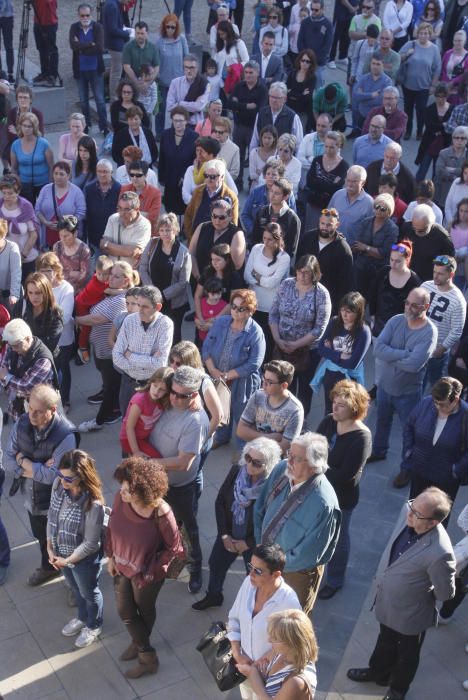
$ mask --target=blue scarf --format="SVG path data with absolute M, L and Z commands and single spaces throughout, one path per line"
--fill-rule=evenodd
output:
M 246 465 L 243 463 L 239 471 L 234 484 L 234 499 L 231 507 L 234 522 L 238 525 L 243 525 L 245 521 L 245 516 L 247 508 L 256 500 L 262 488 L 265 481 L 265 477 L 260 479 L 252 485 L 252 480 L 247 471 Z

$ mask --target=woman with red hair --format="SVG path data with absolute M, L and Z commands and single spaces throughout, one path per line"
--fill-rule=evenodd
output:
M 176 14 L 167 14 L 162 20 L 160 28 L 160 35 L 156 42 L 159 53 L 159 72 L 158 83 L 160 94 L 160 102 L 158 114 L 156 116 L 156 131 L 159 137 L 162 133 L 165 123 L 166 101 L 167 95 L 171 81 L 175 78 L 183 76 L 183 57 L 189 53 L 188 45 L 185 36 L 181 34 L 180 24 Z

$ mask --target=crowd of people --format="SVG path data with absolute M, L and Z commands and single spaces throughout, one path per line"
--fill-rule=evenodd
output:
M 34 33 L 42 67 L 32 86 L 14 83 L 12 45 L 13 3 L 7 0 L 0 9 L 8 72 L 0 72 L 0 114 L 4 145 L 0 183 L 0 384 L 8 403 L 2 424 L 10 423 L 0 480 L 0 494 L 7 470 L 12 474 L 10 497 L 24 491 L 31 530 L 40 547 L 40 564 L 26 582 L 35 587 L 63 575 L 77 613 L 61 630 L 81 648 L 95 643 L 102 631 L 104 603 L 99 581 L 104 559 L 113 578 L 117 610 L 131 640 L 119 659 L 137 663 L 124 671 L 128 679 L 159 672 L 159 660 L 151 639 L 158 596 L 175 563 L 188 565 L 190 594 L 203 590 L 203 559 L 198 520 L 204 465 L 209 453 L 230 443 L 235 452 L 214 504 L 217 533 L 208 562 L 209 578 L 205 595 L 191 605 L 195 612 L 223 605 L 226 573 L 240 555 L 247 573 L 229 613 L 228 632 L 234 660 L 245 679 L 239 689 L 244 700 L 272 697 L 311 700 L 315 694 L 318 647 L 309 616 L 317 600 L 332 599 L 345 584 L 351 545 L 351 517 L 359 502 L 359 484 L 366 464 L 386 459 L 395 412 L 403 434 L 400 465 L 393 487 L 409 489 L 409 499 L 378 569 L 375 613 L 381 629 L 367 668 L 348 669 L 350 680 L 388 686 L 384 700 L 403 700 L 415 676 L 425 632 L 439 617 L 447 621 L 464 598 L 460 561 L 445 529 L 460 486 L 468 482 L 468 328 L 466 322 L 468 287 L 468 13 L 466 1 L 389 0 L 382 11 L 375 0 L 336 0 L 332 22 L 325 16 L 323 0 L 259 0 L 251 29 L 243 28 L 244 2 L 209 0 L 206 48 L 201 59 L 191 37 L 191 0 L 178 0 L 157 29 L 141 19 L 131 29 L 124 0 L 104 0 L 98 22 L 89 3 L 81 3 L 68 35 L 81 112 L 74 112 L 54 154 L 43 115 L 34 105 L 35 89 L 59 83 L 56 0 L 35 1 Z M 81 437 L 119 422 L 122 459 L 114 474 L 118 487 L 113 503 L 106 505 L 99 471 L 91 454 L 80 448 Z M 102 386 L 87 399 L 98 411 L 78 425 L 73 424 L 72 381 L 93 358 Z M 6 580 L 10 561 L 8 537 L 0 518 L 0 585 Z M 318 426 L 310 426 L 309 413 L 323 386 L 325 413 Z M 403 141 L 419 141 L 414 168 L 403 157 Z M 93 137 L 90 89 L 96 104 L 99 147 Z M 371 401 L 376 403 L 374 434 L 365 423 Z M 346 70 L 346 83 L 327 79 L 338 66 Z M 349 162 L 341 155 L 346 141 L 353 141 Z M 104 51 L 110 55 L 109 81 L 105 82 Z

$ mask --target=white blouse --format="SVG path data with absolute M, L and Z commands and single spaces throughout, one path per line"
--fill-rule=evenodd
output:
M 272 261 L 263 254 L 264 244 L 260 243 L 253 246 L 248 258 L 244 272 L 244 279 L 252 290 L 256 292 L 258 310 L 264 312 L 269 312 L 279 285 L 289 275 L 290 261 L 290 255 L 284 251 L 280 251 L 274 265 L 268 266 Z M 253 277 L 252 273 L 255 270 L 260 276 L 260 283 Z

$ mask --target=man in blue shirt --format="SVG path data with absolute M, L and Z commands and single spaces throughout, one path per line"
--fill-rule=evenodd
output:
M 352 103 L 353 126 L 360 130 L 369 111 L 374 108 L 382 104 L 384 88 L 392 85 L 392 81 L 384 72 L 383 62 L 381 58 L 374 55 L 371 60 L 370 67 L 370 72 L 361 77 L 353 88 Z
M 360 165 L 366 168 L 369 164 L 375 160 L 382 159 L 384 154 L 385 148 L 387 144 L 393 141 L 383 133 L 386 127 L 386 120 L 384 116 L 380 115 L 375 115 L 371 120 L 369 127 L 369 133 L 361 136 L 355 140 L 353 148 L 353 163 Z

